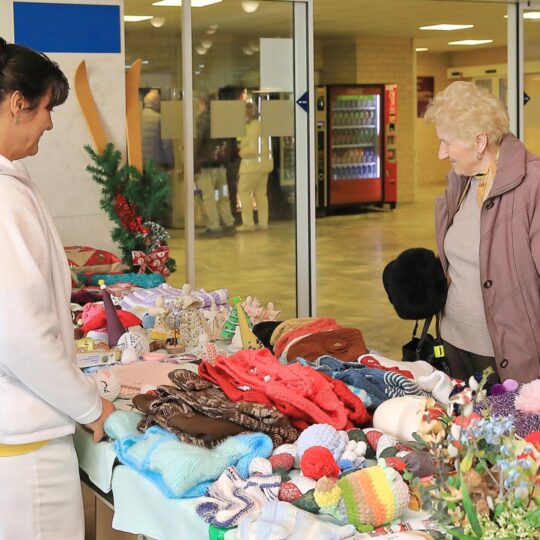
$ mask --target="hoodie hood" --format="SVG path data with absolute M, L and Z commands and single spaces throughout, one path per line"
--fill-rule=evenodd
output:
M 15 178 L 25 183 L 26 184 L 30 184 L 30 176 L 26 168 L 21 161 L 11 161 L 4 156 L 0 154 L 0 175 L 10 176 Z

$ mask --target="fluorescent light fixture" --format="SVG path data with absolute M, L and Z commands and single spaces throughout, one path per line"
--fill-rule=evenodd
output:
M 423 52 L 428 51 L 428 48 L 424 47 L 418 47 L 414 50 L 417 52 Z
M 172 7 L 179 7 L 182 5 L 181 0 L 160 0 L 151 4 L 155 6 Z M 222 0 L 191 0 L 191 7 L 205 7 L 214 4 L 222 2 Z
M 463 45 L 470 46 L 486 44 L 491 43 L 494 41 L 490 39 L 480 40 L 467 39 L 469 40 L 464 40 L 448 42 L 449 45 Z
M 144 16 L 128 15 L 124 15 L 124 22 L 140 22 L 146 20 L 152 19 L 152 16 Z
M 435 24 L 437 25 L 425 26 L 419 27 L 420 30 L 429 30 L 446 31 L 450 31 L 466 29 L 473 28 L 475 25 L 465 24 Z
M 523 16 L 524 19 L 536 20 L 540 20 L 540 12 L 538 11 L 532 11 L 528 12 L 525 12 Z

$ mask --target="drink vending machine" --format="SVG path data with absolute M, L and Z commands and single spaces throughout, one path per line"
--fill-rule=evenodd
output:
M 316 113 L 317 133 L 317 208 L 321 214 L 332 208 L 364 204 L 388 205 L 394 209 L 397 202 L 397 164 L 396 141 L 397 106 L 397 84 L 357 84 L 355 85 L 333 85 L 317 87 L 317 109 Z

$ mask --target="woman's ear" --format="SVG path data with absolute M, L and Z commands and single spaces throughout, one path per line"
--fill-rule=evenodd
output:
M 488 144 L 488 140 L 487 133 L 480 133 L 476 135 L 476 141 L 475 139 L 476 149 L 477 153 L 482 154 L 484 153 L 486 149 Z
M 10 101 L 10 108 L 12 113 L 16 118 L 27 106 L 27 101 L 23 95 L 18 89 L 11 94 Z

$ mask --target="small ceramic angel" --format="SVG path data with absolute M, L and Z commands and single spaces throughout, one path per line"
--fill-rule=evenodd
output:
M 268 321 L 273 321 L 278 320 L 279 316 L 280 316 L 281 312 L 280 310 L 275 310 L 274 307 L 274 303 L 272 302 L 268 302 L 264 315 L 263 320 Z

